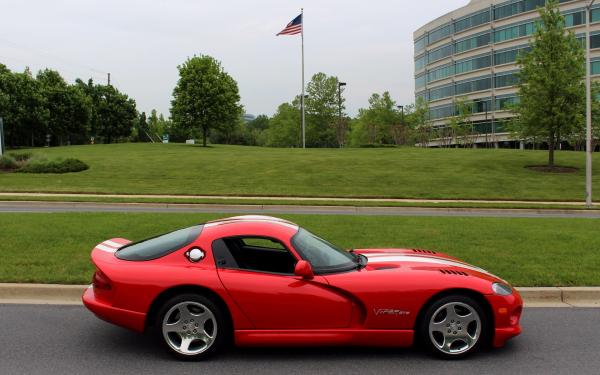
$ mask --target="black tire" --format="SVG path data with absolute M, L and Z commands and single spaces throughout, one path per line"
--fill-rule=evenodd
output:
M 172 298 L 165 302 L 158 312 L 155 324 L 155 331 L 166 350 L 177 358 L 185 360 L 203 360 L 221 352 L 227 344 L 231 331 L 224 311 L 212 300 L 202 295 L 196 294 L 182 294 Z M 176 326 L 177 332 L 164 333 L 163 326 L 167 314 L 169 315 L 166 322 L 172 324 L 181 324 Z M 192 319 L 196 317 L 196 321 L 182 318 L 181 308 L 202 315 L 190 315 Z M 188 334 L 186 340 L 190 341 L 188 353 L 182 350 L 184 342 L 182 334 Z M 205 323 L 201 322 L 204 315 L 204 308 L 212 314 Z M 179 337 L 180 351 L 175 347 Z M 200 338 L 192 335 L 202 335 L 206 338 Z M 199 323 L 204 328 L 200 331 Z M 210 340 L 210 333 L 215 337 Z M 194 327 L 199 333 L 194 333 Z M 188 331 L 181 331 L 184 327 Z M 209 334 L 203 334 L 200 332 L 208 332 Z M 205 343 L 209 340 L 210 344 Z
M 490 339 L 489 321 L 485 310 L 478 301 L 469 296 L 458 294 L 443 296 L 429 305 L 418 324 L 417 337 L 419 344 L 432 354 L 445 359 L 461 359 L 478 352 Z M 451 308 L 455 311 L 458 309 L 460 313 L 468 312 L 467 307 L 470 308 L 472 312 L 476 313 L 478 321 L 470 322 L 464 327 L 465 321 L 461 322 L 457 325 L 455 320 L 450 321 L 446 321 L 445 313 Z M 467 344 L 468 339 L 464 339 L 460 338 L 461 334 L 466 338 L 465 331 L 471 337 L 471 333 L 475 332 L 472 327 L 478 325 L 478 332 L 474 341 L 471 345 Z M 430 325 L 435 314 L 437 319 L 432 322 L 438 324 L 443 324 L 444 332 L 430 332 Z M 454 348 L 440 348 L 440 343 L 444 344 L 447 342 L 458 345 Z M 470 316 L 464 320 L 471 320 Z M 459 314 L 457 319 L 461 319 Z M 450 337 L 446 338 L 446 333 Z M 447 323 L 451 325 L 446 327 Z

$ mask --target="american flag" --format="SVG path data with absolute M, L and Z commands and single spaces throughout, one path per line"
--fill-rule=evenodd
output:
M 302 32 L 302 14 L 300 14 L 289 23 L 288 23 L 284 29 L 277 34 L 276 33 L 277 36 L 282 35 L 294 35 L 298 34 Z

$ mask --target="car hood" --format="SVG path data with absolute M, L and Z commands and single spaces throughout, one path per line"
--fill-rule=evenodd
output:
M 403 268 L 408 267 L 418 269 L 422 269 L 426 268 L 453 271 L 460 271 L 479 275 L 487 278 L 505 282 L 500 278 L 479 267 L 467 263 L 459 259 L 446 254 L 428 250 L 416 249 L 358 249 L 353 252 L 366 256 L 368 260 L 367 267 L 373 269 L 380 269 Z

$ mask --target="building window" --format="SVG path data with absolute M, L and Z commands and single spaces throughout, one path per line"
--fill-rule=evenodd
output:
M 596 75 L 600 74 L 600 61 L 592 61 L 591 64 L 591 73 L 592 75 Z
M 491 66 L 491 55 L 486 55 L 478 57 L 464 60 L 457 61 L 455 70 L 456 74 L 460 74 L 484 68 Z
M 427 75 L 423 74 L 416 77 L 415 78 L 415 88 L 418 89 L 424 87 L 426 83 L 426 76 Z
M 427 77 L 427 82 L 431 82 L 449 77 L 453 75 L 454 75 L 454 66 L 453 64 L 449 64 L 435 69 L 428 72 Z
M 441 99 L 455 95 L 454 94 L 454 84 L 450 84 L 448 85 L 442 86 L 435 88 L 429 90 L 428 92 L 429 100 L 432 101 Z
M 600 34 L 593 34 L 591 35 L 590 36 L 590 48 L 592 49 L 596 48 L 600 48 Z
M 427 54 L 424 55 L 420 57 L 415 60 L 415 71 L 418 71 L 424 68 L 427 62 Z
M 490 44 L 490 34 L 488 31 L 487 33 L 479 35 L 462 40 L 455 43 L 455 53 L 459 53 L 467 51 L 476 48 Z
M 420 52 L 425 48 L 426 44 L 426 40 L 427 40 L 426 36 L 422 36 L 421 38 L 417 39 L 414 43 L 414 50 L 415 54 L 419 53 Z
M 455 91 L 456 95 L 460 95 L 478 91 L 486 90 L 491 88 L 491 76 L 479 78 L 473 80 L 458 82 L 460 83 L 456 83 Z
M 494 65 L 500 65 L 515 62 L 520 53 L 526 54 L 530 49 L 530 47 L 525 47 L 521 48 L 518 48 L 510 50 L 499 51 L 494 53 Z
M 505 110 L 510 109 L 510 107 L 518 103 L 520 99 L 516 96 L 502 96 L 500 97 L 496 97 L 495 104 L 495 110 Z
M 564 15 L 565 19 L 565 26 L 567 27 L 571 27 L 579 25 L 584 24 L 585 20 L 585 12 L 581 11 L 579 12 L 567 14 Z
M 485 10 L 485 11 L 463 18 L 454 22 L 454 32 L 457 33 L 464 30 L 483 24 L 490 22 L 490 10 Z
M 498 88 L 512 86 L 518 84 L 519 80 L 518 75 L 514 73 L 516 72 L 510 72 L 512 73 L 498 74 L 496 75 L 494 81 L 494 87 Z
M 446 37 L 452 35 L 453 31 L 452 23 L 449 23 L 434 30 L 429 33 L 428 40 L 428 44 L 431 44 L 436 42 Z
M 448 44 L 430 52 L 429 51 L 428 58 L 428 62 L 430 63 L 452 55 L 453 51 L 453 47 L 452 44 Z
M 434 120 L 453 116 L 455 115 L 455 108 L 454 104 L 448 104 L 450 105 L 446 105 L 435 107 L 430 108 L 429 114 L 429 118 L 430 120 Z
M 522 24 L 517 25 L 494 31 L 494 40 L 496 43 L 505 41 L 521 37 L 528 36 L 533 34 L 535 30 L 535 22 L 529 22 Z

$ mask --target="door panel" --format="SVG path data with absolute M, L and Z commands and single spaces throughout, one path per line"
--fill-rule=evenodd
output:
M 294 276 L 264 273 L 237 269 L 218 269 L 219 277 L 227 290 L 245 314 L 253 323 L 256 329 L 311 329 L 344 328 L 350 325 L 352 313 L 352 304 L 348 299 L 328 289 L 327 281 L 323 277 L 317 276 L 312 280 L 307 281 Z

